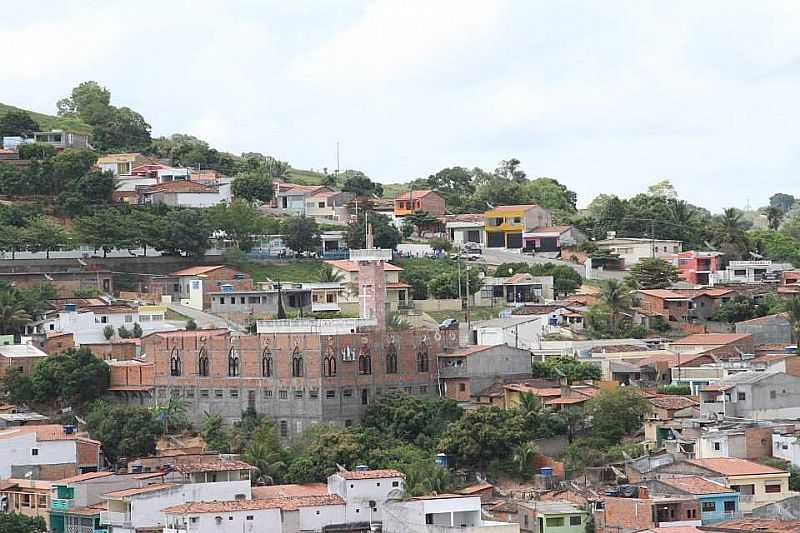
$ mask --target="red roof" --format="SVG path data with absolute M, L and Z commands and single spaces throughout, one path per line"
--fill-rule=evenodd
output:
M 166 508 L 162 511 L 171 514 L 202 513 L 222 513 L 240 511 L 271 509 L 275 508 L 287 511 L 294 511 L 304 507 L 311 507 L 337 505 L 345 505 L 344 501 L 339 495 L 319 495 L 262 499 L 217 501 L 205 502 L 190 502 Z
M 65 433 L 63 425 L 54 424 L 46 424 L 42 425 L 29 425 L 16 427 L 0 431 L 0 439 L 10 439 L 24 434 L 35 433 L 37 441 L 79 440 L 83 442 L 100 446 L 100 442 L 88 438 L 77 433 Z
M 760 475 L 765 474 L 786 474 L 788 477 L 788 472 L 783 470 L 771 467 L 755 462 L 743 459 L 726 457 L 724 458 L 715 458 L 687 460 L 688 463 L 728 476 Z
M 741 334 L 733 333 L 729 334 L 717 333 L 708 333 L 706 334 L 694 334 L 671 342 L 672 345 L 725 345 L 752 339 L 752 334 Z
M 663 483 L 693 495 L 701 495 L 727 493 L 734 492 L 733 490 L 719 483 L 714 482 L 699 476 L 687 476 L 668 479 L 661 479 Z
M 253 499 L 264 499 L 294 497 L 311 496 L 327 495 L 327 485 L 323 483 L 310 483 L 308 484 L 287 484 L 281 485 L 259 486 L 252 487 L 252 495 Z
M 404 289 L 411 288 L 411 285 L 401 282 L 394 282 L 390 283 L 386 283 L 386 288 L 389 289 Z
M 152 185 L 144 190 L 145 194 L 164 192 L 169 193 L 218 193 L 217 189 L 193 181 L 181 180 Z
M 225 265 L 207 265 L 203 266 L 199 266 L 189 267 L 172 273 L 171 275 L 176 276 L 195 276 L 203 274 L 207 274 L 214 271 L 225 267 Z
M 648 399 L 649 402 L 656 407 L 669 410 L 678 410 L 699 405 L 698 403 L 690 398 L 684 396 L 670 395 L 658 395 Z
M 213 472 L 241 470 L 251 470 L 255 468 L 251 465 L 242 461 L 230 459 L 218 459 L 205 462 L 180 463 L 174 465 L 173 469 L 179 472 L 184 473 Z
M 375 469 L 377 470 L 353 471 L 340 471 L 335 474 L 347 480 L 372 479 L 379 479 L 401 477 L 405 477 L 400 471 L 392 469 Z
M 652 296 L 660 299 L 669 300 L 690 300 L 687 296 L 678 292 L 665 289 L 643 289 L 638 291 L 643 294 L 648 296 Z
M 345 271 L 350 272 L 358 272 L 359 270 L 357 262 L 352 261 L 348 260 L 328 260 L 324 262 L 329 264 L 335 268 Z M 402 271 L 402 268 L 391 264 L 384 261 L 384 271 Z
M 446 353 L 440 353 L 438 357 L 459 357 L 468 356 L 472 354 L 480 352 L 496 347 L 496 345 L 476 345 L 472 346 L 469 346 L 454 352 Z

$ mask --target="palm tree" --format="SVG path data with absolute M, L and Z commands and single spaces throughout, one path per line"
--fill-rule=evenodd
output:
M 394 311 L 386 314 L 386 329 L 389 331 L 402 331 L 410 329 L 410 323 L 404 319 L 400 313 Z
M 743 257 L 749 249 L 749 240 L 744 229 L 744 224 L 741 211 L 735 208 L 728 208 L 724 210 L 722 215 L 718 216 L 713 229 L 715 243 L 728 255 L 735 258 Z
M 530 468 L 532 460 L 537 453 L 537 449 L 535 444 L 531 442 L 526 442 L 516 446 L 514 449 L 512 459 L 517 469 L 518 473 L 522 475 Z
M 572 444 L 576 432 L 580 430 L 585 422 L 586 416 L 585 412 L 580 408 L 572 406 L 562 409 L 559 416 L 566 426 L 567 432 L 568 442 Z
M 797 345 L 800 332 L 800 297 L 794 297 L 786 303 L 786 309 L 787 317 L 790 323 L 790 330 L 792 342 Z
M 4 290 L 0 293 L 0 333 L 5 334 L 16 333 L 26 324 L 32 320 L 31 316 L 26 312 L 22 301 L 17 290 L 12 288 Z
M 606 281 L 602 288 L 601 295 L 601 301 L 607 308 L 609 312 L 609 324 L 612 332 L 616 332 L 619 322 L 620 316 L 631 308 L 632 300 L 631 290 L 625 284 L 613 279 Z
M 327 283 L 340 283 L 345 279 L 342 273 L 335 270 L 332 265 L 327 263 L 323 263 L 322 267 L 319 274 L 319 278 L 320 282 Z
M 519 396 L 519 402 L 517 409 L 526 416 L 538 416 L 542 413 L 544 406 L 540 399 L 535 395 L 529 392 L 521 392 Z
M 167 403 L 162 405 L 158 405 L 153 408 L 153 412 L 155 416 L 164 426 L 164 434 L 166 435 L 169 431 L 173 431 L 184 428 L 188 425 L 187 411 L 185 402 L 175 397 L 170 397 Z
M 280 452 L 266 443 L 261 441 L 253 440 L 246 449 L 243 455 L 243 460 L 257 469 L 256 481 L 265 484 L 273 484 L 277 476 L 286 469 L 286 464 L 282 460 Z
M 768 227 L 773 230 L 777 230 L 779 227 L 784 217 L 785 213 L 779 208 L 774 206 L 770 206 L 764 209 L 763 214 L 767 217 L 768 223 Z

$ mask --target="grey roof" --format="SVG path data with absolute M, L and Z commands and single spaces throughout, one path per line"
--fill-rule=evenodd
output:
M 513 316 L 513 315 L 507 318 L 498 318 L 476 322 L 473 322 L 473 326 L 477 328 L 480 327 L 501 327 L 508 328 L 525 323 L 532 322 L 547 318 L 547 315 L 533 315 Z
M 536 511 L 541 513 L 556 514 L 584 513 L 585 511 L 574 504 L 566 501 L 561 501 L 545 502 L 539 501 L 534 504 Z
M 730 375 L 723 380 L 722 381 L 723 384 L 747 384 L 756 383 L 766 378 L 785 373 L 781 372 L 771 371 L 758 372 L 754 371 L 748 371 Z

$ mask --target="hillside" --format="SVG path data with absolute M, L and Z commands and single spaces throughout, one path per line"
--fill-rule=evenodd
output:
M 20 110 L 25 111 L 40 125 L 43 130 L 61 129 L 73 131 L 81 133 L 91 133 L 91 127 L 78 119 L 72 118 L 63 118 L 35 112 L 0 103 L 0 116 L 4 115 L 8 112 L 14 110 Z

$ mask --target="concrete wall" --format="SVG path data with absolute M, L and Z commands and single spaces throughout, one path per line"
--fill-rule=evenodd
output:
M 22 432 L 16 437 L 0 439 L 0 479 L 7 479 L 12 477 L 12 465 L 22 466 L 76 464 L 77 456 L 75 441 L 71 440 L 47 441 L 37 442 L 35 432 Z M 37 450 L 37 454 L 33 455 L 33 450 Z
M 791 328 L 789 322 L 785 318 L 778 316 L 773 317 L 765 317 L 758 319 L 757 323 L 740 322 L 735 325 L 737 333 L 753 334 L 753 340 L 756 345 L 761 344 L 784 344 L 788 345 L 792 342 L 791 335 Z
M 461 301 L 458 299 L 430 299 L 426 300 L 414 300 L 414 309 L 425 312 L 430 311 L 455 310 L 461 310 Z

